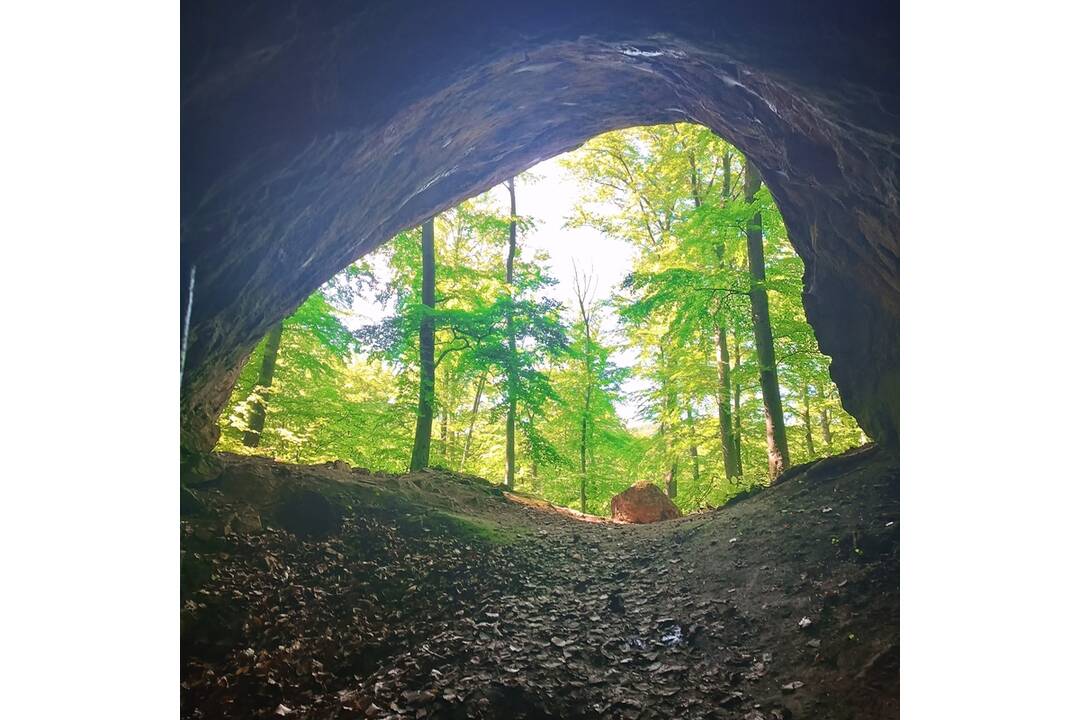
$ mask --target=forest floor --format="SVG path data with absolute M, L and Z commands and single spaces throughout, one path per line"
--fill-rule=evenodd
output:
M 212 481 L 194 486 L 197 510 L 181 519 L 181 715 L 185 718 L 741 718 L 886 718 L 899 716 L 899 470 L 882 452 L 870 447 L 789 471 L 779 483 L 721 508 L 651 525 L 628 525 L 592 519 L 532 499 L 504 493 L 484 481 L 440 471 L 385 477 L 338 465 L 298 466 L 228 455 L 213 456 Z

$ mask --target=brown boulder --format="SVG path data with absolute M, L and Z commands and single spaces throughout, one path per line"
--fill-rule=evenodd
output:
M 655 485 L 646 481 L 639 481 L 626 490 L 614 496 L 611 500 L 611 511 L 613 519 L 633 523 L 649 523 L 681 517 L 682 513 L 667 496 Z

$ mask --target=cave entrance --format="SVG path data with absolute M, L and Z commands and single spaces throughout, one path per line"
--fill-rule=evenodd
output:
M 283 477 L 335 476 L 338 468 L 286 467 L 257 458 L 202 458 L 217 442 L 221 414 L 253 348 L 342 268 L 430 218 L 604 132 L 646 125 L 696 122 L 735 144 L 759 170 L 804 269 L 803 305 L 844 407 L 885 450 L 899 446 L 899 32 L 895 4 L 847 0 L 808 4 L 799 0 L 722 3 L 697 0 L 497 3 L 486 0 L 381 0 L 294 6 L 185 0 L 181 10 L 181 276 L 184 289 L 194 275 L 194 294 L 181 296 L 181 324 L 187 352 L 180 396 L 181 446 L 203 460 L 224 463 L 223 489 L 258 479 L 260 467 L 275 488 Z M 558 535 L 538 513 L 521 532 L 534 542 L 519 555 L 486 525 L 457 542 L 431 528 L 433 566 L 386 542 L 388 527 L 365 525 L 363 546 L 387 552 L 370 562 L 399 569 L 404 598 L 450 616 L 387 612 L 406 635 L 419 627 L 423 642 L 406 654 L 410 663 L 364 679 L 358 693 L 353 669 L 334 653 L 362 654 L 369 635 L 356 630 L 372 613 L 324 613 L 343 588 L 367 598 L 387 584 L 383 573 L 346 571 L 327 581 L 302 574 L 310 594 L 267 569 L 262 542 L 279 543 L 281 559 L 298 549 L 284 532 L 266 532 L 258 544 L 252 572 L 217 572 L 209 581 L 222 598 L 251 596 L 251 606 L 274 607 L 266 625 L 254 625 L 258 664 L 237 645 L 235 672 L 198 661 L 191 687 L 251 700 L 249 680 L 265 691 L 262 650 L 315 693 L 275 694 L 262 714 L 307 712 L 302 704 L 332 688 L 334 707 L 380 717 L 437 697 L 438 718 L 459 713 L 463 694 L 537 672 L 520 653 L 537 647 L 555 655 L 545 699 L 559 716 L 631 700 L 635 710 L 665 706 L 664 717 L 694 716 L 683 700 L 717 703 L 734 714 L 787 715 L 776 698 L 793 697 L 796 715 L 820 706 L 823 715 L 892 717 L 896 702 L 891 646 L 898 631 L 895 468 L 874 456 L 883 465 L 852 473 L 851 458 L 816 463 L 807 482 L 787 482 L 719 512 L 650 525 L 597 527 L 579 522 Z M 624 674 L 626 652 L 642 652 L 635 635 L 661 654 L 670 620 L 724 644 L 691 671 L 661 656 L 641 657 L 632 695 L 621 685 L 593 682 L 597 660 Z M 429 568 L 480 561 L 465 589 L 485 593 L 481 606 L 444 603 Z M 301 544 L 291 568 L 308 572 L 338 567 L 346 553 L 329 542 Z M 327 686 L 321 673 L 295 672 L 293 647 L 312 657 L 332 643 L 324 669 L 340 672 L 345 684 Z M 604 623 L 600 639 L 575 648 L 545 620 L 566 608 L 582 636 Z M 488 627 L 515 621 L 524 634 L 494 655 Z M 476 505 L 514 512 L 482 483 L 471 483 Z M 435 474 L 430 485 L 467 488 L 450 474 Z M 349 477 L 368 499 L 384 497 L 363 483 L 362 472 Z M 281 635 L 268 631 L 283 614 L 292 618 Z M 883 703 L 871 683 L 888 678 Z M 393 429 L 379 427 L 369 437 L 381 442 Z M 223 562 L 246 562 L 231 546 Z M 398 502 L 402 524 L 415 510 Z M 810 691 L 822 705 L 798 705 Z M 675 650 L 707 651 L 691 642 Z
M 805 306 L 845 407 L 874 439 L 895 450 L 899 442 L 899 153 L 898 28 L 893 5 L 856 2 L 829 3 L 809 9 L 794 0 L 778 0 L 746 6 L 695 3 L 567 3 L 498 5 L 475 0 L 452 3 L 342 4 L 309 13 L 278 13 L 269 6 L 254 13 L 233 4 L 185 2 L 182 11 L 182 218 L 181 273 L 184 288 L 195 275 L 194 302 L 182 295 L 181 318 L 187 353 L 181 393 L 181 444 L 190 451 L 209 451 L 216 439 L 219 415 L 246 357 L 267 332 L 348 262 L 435 213 L 604 131 L 651 123 L 697 122 L 738 144 L 759 169 L 786 221 L 793 246 L 806 265 Z
M 245 364 L 221 419 L 220 450 L 271 455 L 279 460 L 310 464 L 341 460 L 376 472 L 396 473 L 428 466 L 478 476 L 589 514 L 607 515 L 613 497 L 641 478 L 660 485 L 684 513 L 714 505 L 774 479 L 783 469 L 865 443 L 867 438 L 843 408 L 801 304 L 804 269 L 769 190 L 739 150 L 699 125 L 669 124 L 609 132 L 437 215 L 431 222 L 402 233 L 340 272 L 269 333 Z M 424 390 L 424 319 L 432 323 L 430 391 Z M 423 292 L 427 268 L 431 276 L 431 303 Z

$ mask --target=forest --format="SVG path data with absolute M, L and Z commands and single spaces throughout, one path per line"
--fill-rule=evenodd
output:
M 595 273 L 574 264 L 572 277 L 560 279 L 573 289 L 573 302 L 560 302 L 553 292 L 552 253 L 569 250 L 531 245 L 536 220 L 516 210 L 533 182 L 527 172 L 441 213 L 345 268 L 270 332 L 245 363 L 222 418 L 219 450 L 309 464 L 338 460 L 383 473 L 435 468 L 468 474 L 589 514 L 608 515 L 610 498 L 641 479 L 659 485 L 683 512 L 722 505 L 732 497 L 772 481 L 789 467 L 864 444 L 867 438 L 843 408 L 802 306 L 803 264 L 789 243 L 781 214 L 758 172 L 735 147 L 699 125 L 677 124 L 633 128 L 599 135 L 557 161 L 582 187 L 564 227 L 589 227 L 628 246 L 634 260 L 614 292 L 600 293 Z M 358 307 L 378 308 L 377 318 L 364 321 Z

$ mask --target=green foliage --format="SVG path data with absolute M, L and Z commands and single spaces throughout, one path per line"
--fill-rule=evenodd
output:
M 359 345 L 342 321 L 342 311 L 335 309 L 320 291 L 309 298 L 285 323 L 271 388 L 256 387 L 265 341 L 254 351 L 236 383 L 227 412 L 223 416 L 220 449 L 240 453 L 254 452 L 240 442 L 258 392 L 267 405 L 266 426 L 256 452 L 295 462 L 321 462 L 340 458 L 368 467 L 384 467 L 408 450 L 410 424 L 397 405 L 394 376 L 390 368 L 355 355 Z
M 726 142 L 696 125 L 666 125 L 606 133 L 562 160 L 587 189 L 567 225 L 588 225 L 631 244 L 637 250 L 633 268 L 617 295 L 599 302 L 584 296 L 579 308 L 564 308 L 549 297 L 552 281 L 544 252 L 530 247 L 531 218 L 517 216 L 519 246 L 512 287 L 503 282 L 510 218 L 504 192 L 499 187 L 440 215 L 436 221 L 436 309 L 420 303 L 420 230 L 404 231 L 372 255 L 346 269 L 300 306 L 285 324 L 271 388 L 256 387 L 264 347 L 257 347 L 242 371 L 222 422 L 221 450 L 262 453 L 297 462 L 345 461 L 378 471 L 403 472 L 409 463 L 418 394 L 418 332 L 421 319 L 430 312 L 436 324 L 436 407 L 431 464 L 502 481 L 506 401 L 514 396 L 518 409 L 518 488 L 566 506 L 606 515 L 610 498 L 641 478 L 659 483 L 674 469 L 680 489 L 675 501 L 685 510 L 719 505 L 766 482 L 765 429 L 749 302 L 745 228 L 755 212 L 762 215 L 768 295 L 788 437 L 794 463 L 841 451 L 866 440 L 852 418 L 844 413 L 801 303 L 803 264 L 788 242 L 781 215 L 766 187 L 749 204 L 742 199 L 743 157 Z M 726 478 L 719 432 L 718 338 L 722 327 L 727 344 L 743 475 Z M 255 400 L 267 402 L 266 422 L 260 447 L 253 450 L 240 443 Z M 385 318 L 364 326 L 352 314 L 362 302 L 386 308 Z M 615 410 L 625 400 L 637 402 L 638 422 L 631 428 Z M 618 349 L 634 351 L 633 367 L 619 367 L 612 359 Z M 604 317 L 618 317 L 619 333 L 601 332 Z M 644 389 L 631 396 L 624 390 L 629 379 L 644 380 Z M 508 343 L 507 318 L 513 317 L 514 349 Z
M 761 213 L 766 256 L 766 283 L 793 463 L 859 444 L 863 434 L 835 402 L 836 394 L 801 303 L 803 265 L 787 240 L 783 219 L 765 187 L 747 204 L 742 195 L 743 158 L 732 146 L 702 127 L 680 125 L 629 129 L 597 137 L 563 162 L 591 192 L 579 202 L 574 221 L 626 239 L 640 249 L 634 267 L 615 303 L 630 345 L 639 352 L 634 374 L 648 380 L 651 387 L 639 395 L 640 412 L 655 427 L 641 465 L 648 479 L 659 480 L 674 468 L 680 490 L 675 501 L 685 510 L 719 503 L 767 481 L 767 452 L 749 299 L 745 228 L 755 213 Z M 723 327 L 729 344 L 731 383 L 741 402 L 737 416 L 743 477 L 726 479 L 719 435 L 718 335 Z M 812 453 L 805 437 L 807 400 L 811 406 L 809 431 L 818 438 Z M 823 412 L 828 416 L 831 439 L 826 443 L 817 424 Z

